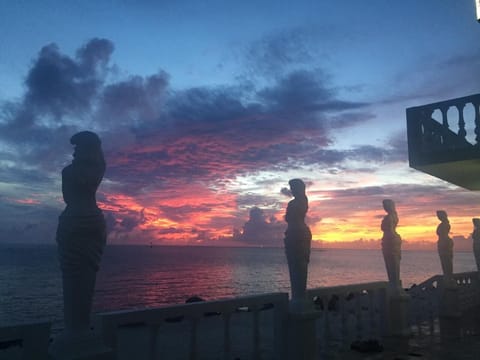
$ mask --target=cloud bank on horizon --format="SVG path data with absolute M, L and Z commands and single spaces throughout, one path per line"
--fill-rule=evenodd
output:
M 328 65 L 316 62 L 310 33 L 296 29 L 270 34 L 246 46 L 242 55 L 244 70 L 229 84 L 176 87 L 172 85 L 175 75 L 165 68 L 150 74 L 132 74 L 115 64 L 116 43 L 106 38 L 92 38 L 69 54 L 55 43 L 44 44 L 34 58 L 24 77 L 24 91 L 18 98 L 0 99 L 0 213 L 1 241 L 53 242 L 57 217 L 63 207 L 60 189 L 60 170 L 72 160 L 69 139 L 75 132 L 87 129 L 96 131 L 102 138 L 108 169 L 98 194 L 98 200 L 106 215 L 109 226 L 109 241 L 121 243 L 208 244 L 282 245 L 283 215 L 287 200 L 283 189 L 291 177 L 301 177 L 307 182 L 310 207 L 308 218 L 315 240 L 335 241 L 380 238 L 381 200 L 386 197 L 397 199 L 401 232 L 407 240 L 435 240 L 435 210 L 442 207 L 449 211 L 453 234 L 467 237 L 471 218 L 479 214 L 478 196 L 408 169 L 404 113 L 394 114 L 412 99 L 434 99 L 438 96 L 451 97 L 474 86 L 471 74 L 480 74 L 480 64 L 473 48 L 469 55 L 446 54 L 424 69 L 422 82 L 417 77 L 419 71 L 405 72 L 392 93 L 372 96 L 367 83 L 356 87 L 340 86 Z M 452 76 L 439 79 L 434 67 Z M 406 82 L 412 87 L 407 94 Z

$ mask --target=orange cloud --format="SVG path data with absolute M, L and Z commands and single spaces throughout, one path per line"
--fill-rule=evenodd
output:
M 41 203 L 39 200 L 31 198 L 26 198 L 24 199 L 13 199 L 13 201 L 20 204 L 29 205 L 37 205 Z

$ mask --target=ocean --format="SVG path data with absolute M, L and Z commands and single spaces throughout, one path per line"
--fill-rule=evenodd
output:
M 107 245 L 98 274 L 94 302 L 94 312 L 159 306 L 168 304 L 183 303 L 191 296 L 200 296 L 206 300 L 279 291 L 289 292 L 289 280 L 284 250 L 280 248 L 177 247 L 149 246 L 142 245 L 130 246 Z M 54 321 L 54 329 L 62 328 L 62 299 L 61 274 L 54 245 L 16 245 L 0 245 L 0 326 L 42 320 Z M 308 288 L 376 281 L 382 281 L 387 279 L 381 250 L 328 249 L 324 250 L 312 250 L 309 272 Z M 435 251 L 402 251 L 401 274 L 404 287 L 409 287 L 441 272 L 440 261 Z M 454 256 L 454 272 L 476 271 L 476 266 L 472 252 L 457 252 Z

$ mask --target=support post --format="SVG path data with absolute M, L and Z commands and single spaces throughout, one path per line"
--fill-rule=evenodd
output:
M 441 282 L 441 292 L 439 314 L 440 328 L 441 338 L 447 340 L 460 338 L 461 320 L 461 312 L 459 308 L 459 290 L 457 284 L 444 277 Z
M 316 359 L 316 321 L 318 317 L 318 313 L 312 310 L 312 311 L 299 312 L 295 311 L 289 311 L 288 320 L 287 345 L 288 343 L 287 358 L 289 360 L 312 360 Z
M 411 332 L 409 327 L 408 320 L 408 310 L 410 298 L 408 294 L 402 289 L 388 289 L 388 332 L 389 336 L 396 337 L 409 337 Z

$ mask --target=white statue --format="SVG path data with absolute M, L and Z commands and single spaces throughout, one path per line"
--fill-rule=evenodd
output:
M 306 296 L 306 290 L 308 266 L 309 261 L 312 235 L 309 228 L 305 222 L 305 217 L 308 210 L 308 200 L 305 193 L 305 185 L 303 181 L 299 179 L 293 179 L 289 181 L 290 189 L 294 199 L 289 202 L 286 212 L 285 219 L 288 225 L 285 235 L 284 241 L 286 254 L 289 270 L 291 287 L 291 303 L 292 309 L 299 310 L 306 310 L 307 299 Z
M 395 231 L 398 224 L 398 217 L 393 200 L 389 199 L 383 199 L 383 207 L 387 214 L 384 217 L 381 224 L 381 229 L 383 232 L 383 236 L 381 242 L 383 255 L 386 267 L 388 278 L 392 289 L 401 289 L 400 274 L 401 246 L 402 241 L 400 235 Z
M 451 227 L 449 222 L 447 213 L 443 210 L 438 210 L 436 213 L 438 218 L 441 222 L 437 227 L 436 231 L 438 238 L 437 246 L 443 273 L 445 278 L 449 283 L 453 278 L 453 240 L 449 236 L 450 229 Z
M 97 272 L 106 240 L 106 227 L 103 214 L 96 204 L 96 191 L 103 178 L 106 166 L 99 137 L 93 132 L 86 131 L 75 134 L 70 140 L 71 144 L 75 146 L 72 163 L 64 168 L 62 172 L 62 192 L 66 207 L 60 216 L 56 236 L 60 265 L 62 271 L 65 327 L 63 337 L 69 339 L 77 337 L 87 336 L 90 331 L 90 316 Z
M 473 218 L 472 220 L 474 227 L 473 234 L 472 232 L 473 246 L 473 250 L 476 263 L 477 267 L 477 270 L 480 271 L 480 219 L 478 218 Z

